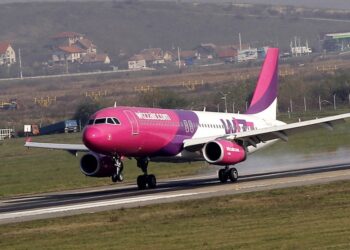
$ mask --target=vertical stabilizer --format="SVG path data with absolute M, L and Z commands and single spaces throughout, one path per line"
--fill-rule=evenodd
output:
M 257 84 L 252 100 L 246 114 L 253 114 L 263 119 L 268 120 L 276 120 L 277 103 L 278 81 L 278 70 L 279 48 L 269 48 L 267 52 L 266 58 L 263 65 Z

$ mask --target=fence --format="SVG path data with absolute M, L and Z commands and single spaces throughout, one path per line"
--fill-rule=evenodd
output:
M 13 129 L 0 129 L 0 140 L 2 140 L 13 137 L 14 131 Z

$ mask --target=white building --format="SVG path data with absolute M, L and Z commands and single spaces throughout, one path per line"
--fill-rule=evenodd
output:
M 135 55 L 129 59 L 128 64 L 128 68 L 131 69 L 141 69 L 146 68 L 147 64 L 146 66 L 146 60 L 143 55 Z
M 298 47 L 291 47 L 291 52 L 293 56 L 303 55 L 312 53 L 312 49 L 307 46 L 302 46 Z
M 72 62 L 70 63 L 76 62 L 80 62 L 83 56 L 87 55 L 86 51 L 83 50 L 75 46 L 59 46 L 57 50 L 53 52 L 52 58 L 53 62 L 57 63 L 60 62 Z
M 258 59 L 258 50 L 257 48 L 253 48 L 253 49 L 240 50 L 238 51 L 237 60 L 239 62 L 243 62 L 251 60 L 255 60 Z
M 1 65 L 5 65 L 9 66 L 15 63 L 16 63 L 16 56 L 15 52 L 10 43 L 4 42 L 0 43 L 0 67 Z

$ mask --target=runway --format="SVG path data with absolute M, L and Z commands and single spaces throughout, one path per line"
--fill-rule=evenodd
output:
M 0 201 L 0 224 L 10 223 L 57 217 L 116 209 L 142 206 L 161 203 L 204 198 L 250 192 L 272 189 L 321 183 L 325 183 L 338 180 L 350 180 L 350 161 L 346 163 L 328 164 L 290 170 L 276 171 L 271 171 L 266 173 L 250 174 L 242 175 L 237 183 L 231 183 L 223 184 L 219 183 L 217 176 L 212 174 L 180 179 L 166 180 L 162 180 L 158 183 L 158 187 L 154 189 L 139 191 L 135 185 L 118 185 L 87 189 L 43 194 L 38 195 L 12 198 Z

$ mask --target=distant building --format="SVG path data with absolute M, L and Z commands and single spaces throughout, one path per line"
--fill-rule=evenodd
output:
M 174 61 L 177 57 L 177 52 L 175 52 L 167 50 L 167 51 L 164 52 L 163 59 L 168 62 Z
M 60 46 L 53 52 L 52 57 L 53 62 L 57 63 L 62 62 L 69 62 L 73 63 L 76 62 L 80 62 L 81 58 L 85 55 L 86 55 L 86 51 L 78 47 L 74 46 Z
M 88 53 L 92 54 L 96 54 L 97 53 L 97 49 L 96 45 L 92 44 L 94 43 L 88 39 L 84 38 L 79 40 L 75 43 L 77 47 L 79 47 L 84 50 Z
M 183 63 L 188 66 L 189 65 L 193 65 L 195 59 L 197 59 L 198 55 L 198 53 L 196 51 L 192 50 L 184 50 L 180 52 L 180 60 L 185 62 Z
M 149 67 L 153 67 L 159 65 L 161 65 L 165 63 L 164 54 L 163 50 L 159 48 L 152 48 L 148 49 L 143 49 L 140 53 L 133 56 L 128 60 L 128 68 L 131 69 L 139 69 Z
M 129 59 L 128 64 L 128 68 L 131 69 L 142 69 L 147 67 L 145 66 L 147 66 L 145 57 L 142 55 L 135 55 Z
M 110 60 L 109 56 L 106 54 L 99 54 L 89 53 L 85 55 L 81 58 L 81 63 L 86 64 L 110 64 L 111 61 Z
M 15 52 L 10 43 L 6 42 L 0 42 L 0 66 L 5 65 L 9 66 L 16 63 L 16 56 Z
M 347 33 L 332 33 L 326 34 L 323 36 L 323 40 L 322 45 L 323 50 L 330 51 L 338 51 L 349 50 L 350 48 L 350 32 L 345 32 Z
M 234 62 L 236 60 L 237 54 L 238 54 L 236 49 L 231 48 L 228 48 L 224 49 L 218 49 L 216 53 L 218 58 L 225 61 L 226 62 Z
M 217 46 L 215 44 L 211 43 L 201 43 L 196 49 L 197 52 L 200 59 L 213 59 L 216 53 L 216 50 Z
M 294 38 L 294 42 L 293 39 L 290 43 L 290 52 L 292 56 L 296 56 L 307 55 L 311 53 L 312 53 L 312 49 L 309 47 L 308 42 L 307 40 L 305 44 L 306 45 L 301 45 L 301 38 L 295 37 Z
M 145 55 L 151 55 L 155 57 L 156 58 L 163 58 L 163 56 L 164 54 L 162 49 L 160 48 L 150 48 L 148 49 L 143 49 L 140 53 L 140 54 Z
M 93 64 L 109 64 L 111 61 L 107 53 L 98 53 L 97 47 L 92 41 L 87 38 L 82 34 L 74 32 L 61 32 L 51 37 L 52 41 L 51 47 L 53 51 L 52 54 L 52 62 L 57 63 L 68 62 L 73 63 L 75 62 Z
M 257 48 L 253 48 L 253 49 L 240 50 L 238 51 L 237 60 L 239 62 L 243 62 L 247 61 L 254 60 L 258 59 L 258 50 Z
M 84 35 L 79 33 L 73 32 L 61 32 L 51 37 L 53 45 L 52 43 L 53 48 L 54 47 L 65 46 L 71 46 L 77 42 L 78 41 L 84 39 Z

